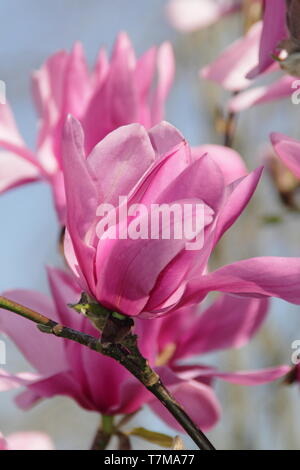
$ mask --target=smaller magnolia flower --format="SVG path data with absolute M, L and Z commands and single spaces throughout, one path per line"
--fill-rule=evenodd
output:
M 92 70 L 88 69 L 83 49 L 80 43 L 76 43 L 71 52 L 61 51 L 49 57 L 42 67 L 33 74 L 32 81 L 33 98 L 39 115 L 39 129 L 35 151 L 30 150 L 22 139 L 16 124 L 9 104 L 0 104 L 0 189 L 0 193 L 26 183 L 41 180 L 48 182 L 51 186 L 58 215 L 61 223 L 65 224 L 65 195 L 61 165 L 61 135 L 66 116 L 71 113 L 82 122 L 85 132 L 85 149 L 89 153 L 96 143 L 117 127 L 134 122 L 138 122 L 149 128 L 161 121 L 164 115 L 165 102 L 173 81 L 174 73 L 174 59 L 172 49 L 168 42 L 159 47 L 153 47 L 138 59 L 126 33 L 120 33 L 117 39 L 109 62 L 105 49 L 100 50 L 95 66 Z
M 204 28 L 218 21 L 223 17 L 240 9 L 242 4 L 242 0 L 170 0 L 167 6 L 167 15 L 170 22 L 177 30 L 184 32 L 189 32 Z
M 204 430 L 213 427 L 220 417 L 220 405 L 212 387 L 214 378 L 219 378 L 228 382 L 246 385 L 257 385 L 273 381 L 288 373 L 289 367 L 281 366 L 255 371 L 224 373 L 208 365 L 196 365 L 194 356 L 224 349 L 242 347 L 253 337 L 265 319 L 268 311 L 268 304 L 266 300 L 240 298 L 225 294 L 200 313 L 196 307 L 179 310 L 169 317 L 153 320 L 137 319 L 135 323 L 135 332 L 138 336 L 139 348 L 162 379 L 164 383 L 196 423 Z M 108 415 L 129 414 L 138 410 L 146 403 L 167 423 L 180 430 L 178 424 L 140 383 L 129 372 L 113 359 L 99 354 L 79 344 L 50 335 L 43 335 L 27 320 L 13 315 L 9 312 L 0 310 L 0 330 L 9 336 L 36 370 L 35 376 L 27 376 L 23 374 L 11 375 L 7 372 L 0 370 L 0 390 L 7 390 L 21 385 L 26 388 L 17 398 L 17 403 L 21 408 L 26 409 L 43 399 L 59 395 L 67 396 L 73 399 L 84 409 Z M 23 290 L 7 292 L 6 296 L 28 307 L 44 313 L 59 323 L 94 336 L 99 333 L 88 319 L 82 315 L 77 314 L 66 305 L 79 299 L 80 291 L 70 275 L 60 270 L 50 268 L 48 272 L 52 298 L 37 293 Z M 184 358 L 185 366 L 181 365 Z
M 46 434 L 38 432 L 21 432 L 19 433 L 15 433 L 8 436 L 5 438 L 0 432 L 0 450 L 14 450 L 12 451 L 21 450 L 27 450 L 31 451 L 36 450 L 54 450 L 54 448 L 51 440 Z

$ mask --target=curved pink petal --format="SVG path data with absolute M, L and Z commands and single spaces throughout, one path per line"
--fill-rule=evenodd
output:
M 145 128 L 139 124 L 132 124 L 130 125 L 121 127 L 106 136 L 93 150 L 87 159 L 87 166 L 94 181 L 97 188 L 99 202 L 113 204 L 116 208 L 119 204 L 119 196 L 127 195 L 155 160 L 155 154 L 148 134 Z
M 165 101 L 169 93 L 171 87 L 173 83 L 175 72 L 175 62 L 173 50 L 171 44 L 168 42 L 164 42 L 158 50 L 157 59 L 157 64 L 158 76 L 157 85 L 154 94 L 152 108 L 151 112 L 152 118 L 152 125 L 159 123 L 163 119 L 164 115 Z
M 8 450 L 8 447 L 7 442 L 4 438 L 3 434 L 1 432 L 0 434 L 0 450 Z
M 255 386 L 265 384 L 279 379 L 283 377 L 291 370 L 290 366 L 283 365 L 279 366 L 255 371 L 243 371 L 232 373 L 227 373 L 211 372 L 211 376 L 218 378 L 230 383 L 235 384 L 247 386 Z
M 248 175 L 235 182 L 228 188 L 227 197 L 218 219 L 216 229 L 214 235 L 216 243 L 222 236 L 233 224 L 248 204 L 256 188 L 261 176 L 264 167 L 259 167 Z
M 201 430 L 205 431 L 211 429 L 219 420 L 221 412 L 221 408 L 217 398 L 212 388 L 200 382 L 193 380 L 182 382 L 175 385 L 172 385 L 168 387 L 175 398 L 183 407 L 187 413 Z M 149 405 L 156 414 L 171 427 L 182 432 L 182 428 L 178 423 L 166 409 L 158 400 L 150 401 Z
M 81 266 L 85 267 L 84 272 L 86 284 L 92 289 L 94 285 L 94 277 L 91 268 L 93 263 L 94 249 L 88 244 L 84 242 L 88 229 L 94 221 L 96 216 L 95 212 L 98 206 L 97 190 L 86 165 L 84 146 L 84 139 L 82 129 L 80 123 L 73 117 L 69 116 L 65 125 L 63 141 L 63 158 L 64 176 L 67 205 L 67 217 L 68 227 L 76 256 L 79 261 Z M 67 259 L 70 249 L 70 245 L 66 244 L 66 253 Z
M 28 410 L 42 399 L 51 398 L 58 395 L 71 397 L 82 407 L 88 410 L 95 410 L 96 408 L 90 396 L 87 395 L 84 389 L 84 384 L 76 379 L 75 374 L 70 370 L 43 377 L 39 379 L 26 384 L 26 390 L 17 396 L 15 400 L 19 407 L 24 410 Z
M 268 0 L 264 2 L 265 9 L 264 14 L 263 27 L 260 39 L 259 60 L 257 65 L 248 73 L 247 78 L 252 79 L 264 72 L 274 61 L 272 54 L 275 54 L 277 48 L 280 42 L 287 37 L 286 18 L 286 2 L 282 0 L 274 0 L 270 1 Z
M 142 124 L 147 128 L 149 128 L 153 125 L 152 120 L 150 107 L 151 101 L 152 89 L 153 81 L 155 77 L 157 62 L 157 56 L 158 52 L 157 47 L 152 47 L 138 59 L 136 66 L 135 73 L 135 83 L 136 85 L 139 103 L 138 110 L 138 117 L 137 121 Z
M 210 352 L 216 350 L 240 347 L 248 343 L 260 327 L 267 315 L 269 305 L 267 300 L 241 298 L 228 295 L 223 295 L 202 313 L 194 317 L 190 324 L 188 329 L 182 335 L 182 339 L 176 351 L 175 357 L 180 358 L 197 354 Z
M 66 272 L 58 269 L 48 267 L 47 269 L 48 279 L 53 299 L 58 317 L 58 321 L 65 326 L 70 327 L 74 329 L 78 329 L 81 322 L 81 316 L 68 306 L 70 304 L 74 304 L 80 300 L 81 290 L 70 275 Z
M 300 142 L 287 136 L 283 134 L 277 133 L 273 133 L 271 136 L 271 141 L 275 150 L 277 154 L 285 165 L 300 179 Z
M 277 297 L 292 303 L 300 304 L 299 275 L 300 277 L 300 258 L 261 257 L 243 260 L 223 267 L 212 273 L 193 280 L 189 283 L 185 296 L 185 304 L 191 302 L 196 303 L 204 297 L 209 291 L 218 291 L 245 296 L 258 298 L 271 297 Z
M 244 38 L 239 39 L 231 45 L 211 64 L 201 70 L 201 77 L 207 79 L 215 81 L 226 89 L 233 91 L 239 91 L 249 86 L 251 82 L 246 76 L 250 69 L 257 63 L 257 59 L 259 46 L 259 39 L 262 29 L 262 23 L 260 22 L 252 27 Z
M 32 365 L 36 368 L 38 372 L 48 374 L 60 371 L 68 367 L 66 360 L 62 342 L 60 339 L 50 335 L 43 335 L 34 324 L 26 319 L 5 310 L 1 308 L 0 313 L 0 330 L 9 336 Z M 53 304 L 45 295 L 34 292 L 18 290 L 5 292 L 4 296 L 43 314 L 56 321 L 57 317 Z

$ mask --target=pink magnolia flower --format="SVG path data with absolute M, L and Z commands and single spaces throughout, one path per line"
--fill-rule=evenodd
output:
M 164 113 L 164 105 L 174 77 L 174 59 L 170 43 L 165 43 L 159 48 L 153 47 L 137 60 L 129 38 L 122 32 L 117 39 L 110 63 L 104 49 L 100 50 L 94 69 L 89 72 L 81 43 L 76 43 L 71 53 L 61 51 L 50 57 L 40 69 L 33 74 L 32 81 L 33 96 L 39 116 L 39 129 L 36 150 L 32 151 L 27 147 L 19 133 L 9 105 L 0 105 L 0 146 L 4 150 L 1 154 L 0 192 L 35 180 L 45 180 L 51 185 L 57 210 L 61 223 L 65 223 L 65 198 L 61 165 L 61 137 L 63 124 L 67 114 L 71 113 L 81 121 L 86 134 L 85 147 L 88 153 L 96 143 L 117 127 L 134 122 L 139 122 L 149 128 L 162 120 Z M 152 86 L 157 76 L 156 88 Z
M 0 432 L 0 451 L 3 450 L 53 450 L 54 448 L 51 440 L 46 434 L 39 432 L 20 432 L 9 435 L 6 439 Z
M 185 32 L 189 32 L 204 28 L 218 21 L 223 17 L 240 9 L 242 4 L 242 0 L 170 0 L 167 5 L 167 15 L 169 20 L 174 27 L 180 31 Z
M 283 134 L 277 133 L 273 133 L 271 136 L 271 141 L 273 145 L 274 149 L 281 160 L 295 175 L 300 181 L 300 142 L 287 136 Z
M 239 261 L 207 275 L 207 266 L 210 255 L 218 241 L 236 220 L 247 204 L 255 189 L 261 174 L 261 167 L 245 177 L 243 172 L 238 179 L 228 184 L 222 170 L 222 160 L 216 161 L 213 150 L 209 155 L 203 151 L 193 152 L 179 131 L 167 123 L 162 123 L 149 131 L 137 124 L 123 127 L 110 134 L 95 147 L 89 156 L 85 156 L 83 134 L 80 124 L 73 118 L 69 116 L 64 133 L 64 172 L 67 201 L 67 230 L 65 242 L 65 252 L 68 263 L 82 289 L 108 308 L 130 316 L 155 316 L 165 314 L 186 305 L 199 303 L 211 290 L 260 297 L 276 296 L 295 303 L 300 303 L 298 280 L 300 272 L 300 258 L 257 258 Z M 103 218 L 96 214 L 100 205 L 109 204 L 121 215 L 124 208 L 119 202 L 119 196 L 127 196 L 128 205 L 142 204 L 146 211 L 135 217 L 135 223 L 148 227 L 152 204 L 163 205 L 201 203 L 204 210 L 204 226 L 198 227 L 195 238 L 201 233 L 205 239 L 202 249 L 186 250 L 186 237 L 161 238 L 161 226 L 157 237 L 146 236 L 126 237 L 103 235 L 97 231 L 98 224 Z M 113 222 L 112 233 L 126 231 L 132 219 L 126 218 Z M 170 222 L 172 234 L 180 223 L 174 217 Z M 196 224 L 195 213 L 191 211 L 190 220 Z M 280 282 L 284 274 L 285 283 Z M 227 171 L 230 164 L 227 160 Z
M 173 316 L 160 319 L 156 321 L 136 319 L 135 327 L 141 351 L 162 378 L 165 384 L 182 404 L 198 425 L 205 429 L 211 428 L 219 419 L 220 406 L 212 387 L 214 377 L 231 382 L 246 385 L 257 385 L 275 380 L 288 372 L 290 368 L 286 366 L 247 372 L 223 373 L 208 365 L 196 365 L 194 360 L 189 364 L 187 360 L 197 354 L 203 354 L 213 351 L 244 346 L 256 332 L 266 317 L 268 306 L 267 300 L 247 299 L 224 295 L 199 315 L 196 308 L 187 308 L 176 312 Z M 17 404 L 26 410 L 41 399 L 61 395 L 69 396 L 85 409 L 109 415 L 133 413 L 147 402 L 168 424 L 178 427 L 147 390 L 124 368 L 112 359 L 101 355 L 76 343 L 49 335 L 43 335 L 28 320 L 17 317 L 6 311 L 0 310 L 0 330 L 8 335 L 38 372 L 35 377 L 20 375 L 14 376 L 4 371 L 0 371 L 0 389 L 6 390 L 21 385 L 27 388 L 17 398 Z M 4 294 L 16 301 L 45 314 L 60 323 L 94 336 L 98 334 L 89 320 L 70 309 L 66 304 L 79 300 L 80 291 L 69 274 L 51 268 L 48 272 L 53 299 L 35 292 L 25 291 L 12 291 Z M 181 359 L 185 359 L 186 366 L 179 365 Z

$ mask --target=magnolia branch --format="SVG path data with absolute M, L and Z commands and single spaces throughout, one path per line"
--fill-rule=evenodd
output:
M 142 383 L 169 411 L 177 421 L 185 430 L 201 450 L 214 450 L 213 446 L 205 435 L 195 424 L 180 405 L 172 396 L 165 387 L 156 373 L 150 366 L 148 362 L 141 354 L 137 346 L 137 337 L 130 332 L 133 322 L 129 317 L 125 317 L 124 323 L 121 315 L 116 314 L 106 311 L 107 317 L 104 330 L 100 339 L 62 325 L 37 312 L 3 297 L 0 297 L 0 308 L 10 311 L 23 317 L 37 324 L 38 328 L 42 332 L 71 340 L 89 348 L 94 351 L 114 359 L 122 365 Z M 113 337 L 117 338 L 118 342 L 113 342 Z

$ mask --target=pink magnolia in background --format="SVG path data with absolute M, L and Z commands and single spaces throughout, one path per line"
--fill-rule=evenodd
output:
M 170 0 L 167 5 L 166 11 L 168 19 L 173 26 L 180 31 L 185 32 L 189 32 L 204 28 L 218 21 L 223 17 L 240 9 L 242 5 L 242 0 Z
M 61 223 L 65 223 L 65 198 L 61 165 L 61 137 L 64 120 L 69 112 L 81 120 L 85 133 L 85 148 L 88 153 L 96 143 L 117 127 L 134 122 L 139 122 L 149 128 L 162 120 L 164 113 L 164 105 L 173 80 L 174 72 L 174 62 L 172 49 L 169 43 L 149 49 L 141 58 L 137 59 L 129 39 L 124 32 L 118 36 L 110 62 L 107 58 L 105 49 L 100 50 L 94 69 L 89 72 L 81 44 L 77 43 L 70 54 L 62 50 L 50 57 L 40 69 L 33 74 L 32 81 L 33 96 L 39 117 L 39 127 L 36 150 L 32 151 L 27 147 L 19 133 L 9 105 L 0 105 L 0 146 L 3 150 L 0 154 L 0 192 L 32 181 L 43 180 L 49 182 L 52 188 L 56 207 Z M 157 77 L 157 82 L 155 88 L 153 85 Z
M 37 450 L 53 450 L 54 448 L 50 438 L 46 434 L 38 432 L 22 432 L 18 433 L 15 433 L 8 436 L 5 438 L 0 432 L 0 450 L 30 450 L 28 451 Z
M 188 308 L 177 311 L 173 316 L 155 320 L 136 320 L 135 330 L 139 338 L 139 346 L 142 352 L 159 374 L 165 384 L 201 428 L 208 429 L 215 425 L 220 416 L 220 406 L 212 387 L 214 378 L 219 378 L 232 383 L 247 385 L 257 385 L 273 381 L 286 374 L 291 369 L 285 365 L 257 371 L 223 373 L 208 365 L 195 365 L 195 359 L 188 363 L 193 356 L 219 350 L 240 347 L 247 343 L 257 331 L 264 320 L 268 309 L 268 302 L 264 300 L 239 298 L 228 295 L 223 295 L 199 315 L 196 308 Z M 178 425 L 144 387 L 124 368 L 112 359 L 98 354 L 78 344 L 49 335 L 43 335 L 28 321 L 12 315 L 6 311 L 1 310 L 0 323 L 0 330 L 10 337 L 37 371 L 37 376 L 28 376 L 21 374 L 14 376 L 0 370 L 0 391 L 21 385 L 27 388 L 17 398 L 17 404 L 26 410 L 41 399 L 61 395 L 69 396 L 85 409 L 109 415 L 133 413 L 146 403 L 171 426 L 178 429 Z M 8 297 L 29 307 L 43 312 L 53 319 L 70 327 L 92 335 L 98 334 L 88 319 L 70 309 L 66 304 L 80 299 L 80 291 L 69 274 L 55 269 L 48 270 L 52 296 L 52 300 L 36 292 L 24 291 L 13 291 L 5 293 Z M 185 366 L 178 365 L 185 358 Z
M 148 316 L 153 317 L 171 312 L 186 305 L 199 303 L 211 291 L 220 291 L 250 296 L 263 297 L 275 296 L 299 304 L 300 294 L 298 283 L 300 272 L 300 258 L 257 258 L 239 261 L 207 275 L 208 260 L 218 241 L 236 220 L 247 204 L 255 190 L 261 174 L 261 167 L 245 177 L 244 169 L 239 174 L 235 169 L 235 182 L 225 177 L 222 168 L 222 159 L 216 162 L 213 150 L 208 154 L 200 150 L 193 152 L 179 131 L 167 123 L 162 123 L 149 131 L 137 124 L 123 127 L 110 134 L 94 148 L 90 155 L 85 156 L 83 131 L 79 123 L 69 116 L 64 133 L 64 172 L 67 202 L 67 231 L 65 241 L 65 252 L 68 263 L 82 289 L 108 308 L 130 316 Z M 203 203 L 205 210 L 204 233 L 204 247 L 196 251 L 186 250 L 186 239 L 120 239 L 98 238 L 96 209 L 104 202 L 118 207 L 119 195 L 127 195 L 129 204 L 141 203 L 148 208 L 153 204 L 179 204 L 190 201 Z M 227 159 L 226 170 L 231 168 Z M 143 214 L 139 220 L 143 222 Z
M 273 133 L 271 136 L 271 141 L 273 145 L 274 149 L 281 160 L 291 171 L 300 181 L 300 142 L 283 134 L 277 133 Z

